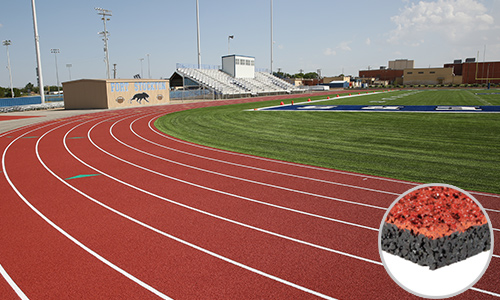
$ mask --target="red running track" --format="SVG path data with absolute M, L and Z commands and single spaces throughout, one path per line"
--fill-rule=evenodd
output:
M 0 217 L 0 294 L 2 299 L 314 299 L 408 299 L 417 298 L 396 285 L 387 274 L 380 261 L 377 244 L 378 229 L 386 208 L 403 192 L 418 184 L 408 182 L 278 161 L 209 148 L 185 142 L 160 133 L 152 125 L 156 118 L 170 112 L 199 107 L 256 100 L 246 100 L 209 102 L 104 112 L 61 119 L 0 134 L 0 147 L 2 155 Z M 500 296 L 500 261 L 499 240 L 495 238 L 494 256 L 486 273 L 474 287 L 454 298 L 461 299 L 486 299 Z M 487 210 L 496 233 L 500 227 L 500 195 L 473 193 Z

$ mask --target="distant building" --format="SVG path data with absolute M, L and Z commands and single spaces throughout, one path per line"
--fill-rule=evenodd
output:
M 335 76 L 331 77 L 324 77 L 321 79 L 321 83 L 329 83 L 335 81 L 339 81 L 346 82 L 344 81 L 350 82 L 351 80 L 351 76 Z
M 367 70 L 359 70 L 359 76 L 362 81 L 371 84 L 369 81 L 387 81 L 391 84 L 396 84 L 402 83 L 402 78 L 404 70 L 397 70 L 382 68 L 383 69 Z
M 455 65 L 453 67 L 455 74 L 459 71 L 462 76 L 462 84 L 489 83 L 500 83 L 500 61 L 480 62 L 475 62 L 473 61 L 467 62 L 467 60 L 461 64 L 461 68 Z
M 402 59 L 397 59 L 394 61 L 389 61 L 388 64 L 388 69 L 397 70 L 411 69 L 414 68 L 414 60 Z
M 439 85 L 458 84 L 462 84 L 462 76 L 458 76 L 453 73 L 453 68 L 446 68 L 409 68 L 404 70 L 403 81 L 403 85 Z

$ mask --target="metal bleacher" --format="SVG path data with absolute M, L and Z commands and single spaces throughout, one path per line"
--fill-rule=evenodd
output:
M 255 72 L 255 78 L 236 78 L 220 70 L 216 69 L 179 68 L 176 69 L 177 73 L 194 81 L 200 85 L 210 89 L 223 96 L 236 96 L 240 97 L 290 93 L 296 93 L 303 92 L 303 90 L 277 77 L 265 72 Z

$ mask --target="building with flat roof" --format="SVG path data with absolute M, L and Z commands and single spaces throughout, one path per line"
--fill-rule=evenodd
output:
M 404 70 L 403 79 L 403 85 L 439 85 L 458 84 L 462 84 L 462 76 L 456 75 L 453 72 L 453 68 L 441 68 L 409 68 Z
M 250 56 L 238 55 L 228 55 L 222 57 L 222 71 L 236 78 L 255 78 L 255 58 Z
M 388 62 L 388 69 L 397 70 L 401 70 L 414 68 L 414 60 L 402 59 L 396 59 L 396 60 Z

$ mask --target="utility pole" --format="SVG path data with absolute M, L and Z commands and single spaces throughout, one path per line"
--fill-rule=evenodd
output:
M 57 58 L 57 54 L 61 52 L 60 51 L 59 49 L 51 49 L 51 53 L 54 53 L 55 57 L 56 74 L 56 82 L 58 93 L 58 95 L 60 91 L 59 86 L 59 82 L 58 69 Z
M 35 2 L 34 0 L 31 1 L 32 5 L 32 10 L 34 29 L 35 46 L 37 61 L 37 69 L 38 84 L 40 92 L 41 99 L 41 103 L 44 104 L 45 102 L 44 88 L 42 75 L 41 60 L 39 43 L 39 39 L 38 32 L 36 15 Z
M 116 68 L 117 64 L 115 64 L 117 63 L 113 64 L 113 78 L 116 79 L 117 69 Z
M 9 71 L 10 86 L 11 92 L 11 98 L 14 98 L 13 86 L 12 81 L 11 67 L 10 63 L 9 48 L 8 46 L 11 45 L 11 40 L 4 40 L 3 43 L 4 46 L 6 46 L 7 55 L 8 63 L 8 67 L 7 67 Z
M 107 79 L 110 79 L 109 58 L 108 38 L 108 34 L 106 26 L 106 21 L 110 20 L 111 19 L 106 17 L 111 16 L 112 16 L 112 11 L 101 8 L 97 7 L 94 9 L 99 12 L 97 13 L 102 16 L 101 19 L 103 22 L 104 27 L 104 31 L 97 33 L 103 35 L 104 46 L 105 58 Z

